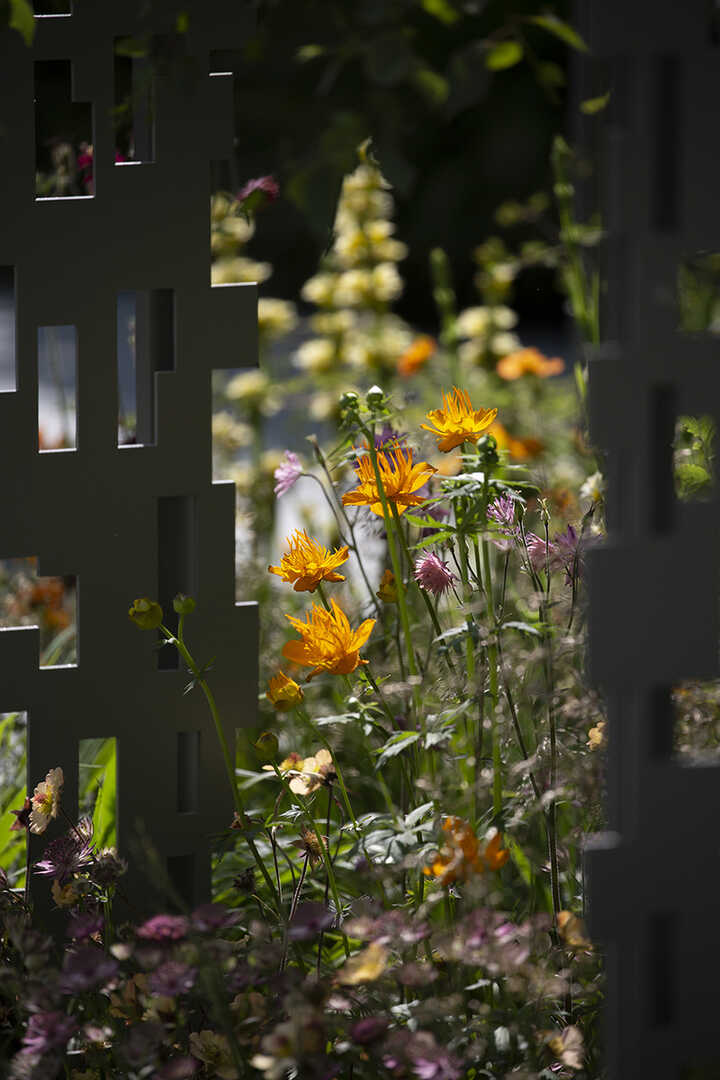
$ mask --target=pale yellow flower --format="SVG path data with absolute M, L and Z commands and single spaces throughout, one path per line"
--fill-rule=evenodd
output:
M 337 973 L 336 980 L 339 984 L 352 986 L 362 983 L 375 981 L 387 970 L 389 957 L 388 951 L 380 944 L 374 942 L 355 956 L 349 958 Z
M 38 834 L 44 833 L 50 820 L 57 817 L 59 808 L 60 796 L 64 782 L 63 768 L 57 767 L 48 772 L 44 781 L 37 785 L 31 798 L 32 808 L 29 818 L 29 827 L 31 833 Z

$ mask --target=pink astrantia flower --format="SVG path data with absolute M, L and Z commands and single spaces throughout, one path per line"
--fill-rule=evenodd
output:
M 458 580 L 451 570 L 446 562 L 430 551 L 423 551 L 420 557 L 415 561 L 414 576 L 420 587 L 438 596 L 450 588 L 454 581 Z
M 275 470 L 273 475 L 276 482 L 274 489 L 275 496 L 280 497 L 289 491 L 302 473 L 302 466 L 297 454 L 290 451 L 285 451 L 285 461 L 279 466 Z
M 239 203 L 242 203 L 252 195 L 257 192 L 262 194 L 266 197 L 266 201 L 275 201 L 279 194 L 279 186 L 276 180 L 270 175 L 256 178 L 248 180 L 238 194 L 237 199 Z
M 186 937 L 189 929 L 189 920 L 183 916 L 177 916 L 169 914 L 160 914 L 151 918 L 136 930 L 137 936 L 143 939 L 160 943 L 176 941 Z
M 547 544 L 546 540 L 533 533 L 526 534 L 526 543 L 529 557 L 533 567 L 536 571 L 541 570 L 545 570 L 547 565 L 551 567 L 556 558 L 556 551 L 553 543 Z
M 515 528 L 515 503 L 510 495 L 504 495 L 496 499 L 488 506 L 487 512 L 487 516 L 497 524 L 505 531 L 513 532 Z

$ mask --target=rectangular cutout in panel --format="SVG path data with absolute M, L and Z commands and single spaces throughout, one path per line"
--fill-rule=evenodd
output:
M 196 539 L 196 502 L 193 496 L 171 496 L 158 498 L 158 596 L 164 612 L 165 625 L 175 633 L 179 619 L 173 608 L 173 598 L 179 593 L 194 597 L 197 582 L 196 563 L 197 544 Z M 179 666 L 179 657 L 176 649 L 167 646 L 158 651 L 158 668 L 162 670 L 176 670 Z
M 71 61 L 67 60 L 35 61 L 34 70 L 35 84 L 36 198 L 92 197 L 94 193 L 94 181 L 92 156 L 93 136 L 92 104 L 72 101 Z
M 688 766 L 720 765 L 720 678 L 705 681 L 689 680 L 673 687 L 671 693 L 673 736 L 673 753 L 680 764 Z
M 7 629 L 34 626 L 38 627 L 40 638 L 40 668 L 78 665 L 77 577 L 73 575 L 58 577 L 38 577 L 36 557 L 9 558 L 0 562 L 0 627 Z
M 153 68 L 150 56 L 152 45 L 148 39 L 120 37 L 114 40 L 114 79 L 115 165 L 134 165 L 144 163 L 152 163 L 155 159 L 155 132 Z
M 673 913 L 665 912 L 652 915 L 649 920 L 647 938 L 647 988 L 650 1013 L 648 1018 L 650 1028 L 668 1028 L 673 1022 L 676 1011 L 676 979 L 677 945 L 676 917 Z
M 155 373 L 175 370 L 175 312 L 174 289 L 155 289 L 119 292 L 117 299 L 118 418 L 118 446 L 135 444 L 153 445 L 156 441 Z
M 76 409 L 77 387 L 77 331 L 75 326 L 49 326 L 38 328 L 38 443 L 40 452 L 47 452 L 77 449 L 77 418 Z
M 0 816 L 5 822 L 12 821 L 11 811 L 23 808 L 26 790 L 27 734 L 27 716 L 25 712 L 0 712 Z M 23 828 L 9 832 L 9 842 L 3 853 L 2 864 L 7 874 L 11 888 L 19 890 L 24 888 L 27 851 L 27 831 Z
M 658 534 L 669 533 L 673 527 L 675 515 L 675 502 L 673 478 L 673 449 L 677 411 L 676 406 L 677 393 L 671 384 L 657 384 L 651 387 L 650 412 L 650 432 L 651 444 L 649 448 L 650 482 L 650 502 L 651 528 Z
M 167 856 L 167 869 L 171 884 L 178 896 L 187 907 L 193 907 L 195 903 L 195 858 L 194 854 Z
M 673 231 L 680 226 L 680 164 L 682 160 L 681 135 L 681 69 L 679 56 L 665 54 L 655 58 L 655 114 L 653 118 L 654 151 L 652 160 L 649 164 L 652 170 L 650 207 L 651 225 L 659 231 Z
M 14 267 L 8 266 L 0 266 L 0 392 L 11 392 L 17 390 L 16 359 L 16 346 L 15 342 L 16 324 L 15 277 Z
M 200 747 L 200 731 L 177 732 L 177 813 L 197 813 L 199 808 L 199 769 Z
M 91 818 L 93 822 L 93 841 L 98 850 L 117 845 L 117 741 L 115 737 L 79 739 L 78 748 L 78 786 L 80 814 Z
M 675 495 L 681 502 L 704 501 L 712 497 L 715 485 L 715 469 L 714 464 L 716 431 L 714 417 L 707 415 L 694 416 L 684 415 L 677 418 L 675 425 L 673 447 L 673 472 Z

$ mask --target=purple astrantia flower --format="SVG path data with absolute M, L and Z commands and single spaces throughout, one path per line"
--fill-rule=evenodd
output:
M 375 432 L 374 441 L 376 450 L 386 452 L 392 450 L 394 444 L 404 445 L 407 439 L 407 433 L 402 433 L 398 432 L 386 421 L 380 431 Z
M 35 872 L 44 875 L 52 875 L 62 884 L 66 883 L 74 873 L 87 867 L 93 862 L 95 854 L 92 844 L 93 825 L 91 819 L 83 818 L 73 830 L 47 844 L 43 859 L 35 863 Z
M 291 489 L 303 471 L 298 455 L 293 452 L 285 450 L 285 461 L 275 469 L 274 474 L 275 483 L 274 492 L 277 497 L 284 495 Z
M 167 997 L 176 997 L 190 991 L 195 983 L 196 971 L 193 967 L 179 962 L 167 961 L 149 976 L 149 984 L 153 993 Z
M 379 1016 L 370 1016 L 357 1021 L 350 1030 L 350 1037 L 356 1043 L 362 1045 L 366 1045 L 374 1041 L 384 1035 L 389 1026 L 389 1022 L 385 1017 Z
M 65 1047 L 69 1039 L 78 1029 L 77 1025 L 72 1018 L 58 1011 L 38 1012 L 30 1016 L 27 1028 L 23 1038 L 23 1052 L 30 1054 L 45 1055 L 54 1050 Z
M 103 950 L 96 946 L 88 944 L 82 946 L 75 951 L 66 954 L 60 981 L 61 988 L 64 993 L 73 994 L 95 988 L 108 982 L 117 973 L 119 965 L 115 958 L 106 954 Z
M 232 911 L 220 903 L 206 903 L 194 910 L 191 917 L 193 927 L 202 932 L 219 930 L 232 925 L 237 921 L 239 913 Z
M 76 941 L 81 941 L 86 940 L 102 930 L 104 924 L 103 917 L 96 913 L 87 912 L 80 915 L 70 921 L 66 930 L 66 936 Z
M 571 584 L 579 574 L 584 565 L 584 556 L 588 541 L 581 531 L 580 535 L 572 525 L 568 524 L 565 532 L 555 535 L 553 543 L 557 560 L 565 570 L 567 582 Z
M 448 564 L 432 552 L 426 550 L 422 552 L 421 556 L 416 560 L 414 568 L 414 576 L 420 587 L 432 593 L 436 596 L 440 596 L 451 587 L 452 583 L 458 580 L 449 568 Z
M 237 198 L 238 202 L 243 203 L 255 193 L 261 194 L 265 196 L 264 201 L 272 202 L 276 200 L 279 194 L 279 186 L 276 180 L 270 175 L 249 179 L 238 193 Z
M 487 512 L 487 516 L 498 524 L 502 529 L 513 533 L 515 529 L 515 501 L 508 495 L 503 495 L 492 502 L 488 507 Z
M 189 929 L 189 923 L 186 917 L 167 914 L 160 914 L 149 919 L 140 927 L 136 931 L 137 936 L 144 940 L 162 943 L 177 941 L 186 937 Z
M 294 941 L 304 941 L 313 939 L 324 930 L 333 925 L 333 915 L 323 903 L 308 901 L 298 906 L 288 929 L 288 939 Z
M 117 852 L 112 848 L 105 848 L 96 857 L 90 872 L 91 879 L 103 889 L 116 884 L 118 880 L 128 869 L 128 865 L 126 861 L 118 856 Z

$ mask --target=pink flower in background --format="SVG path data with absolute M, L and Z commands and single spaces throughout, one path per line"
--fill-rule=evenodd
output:
M 513 533 L 515 529 L 515 504 L 513 499 L 508 495 L 504 495 L 496 499 L 488 506 L 487 515 L 490 519 L 496 522 L 502 529 Z
M 302 466 L 297 454 L 290 451 L 285 451 L 285 460 L 274 472 L 274 478 L 276 482 L 274 489 L 275 496 L 279 497 L 283 495 L 292 488 L 302 472 Z
M 259 201 L 259 205 L 265 202 L 272 202 L 276 200 L 279 194 L 279 186 L 276 180 L 270 175 L 248 180 L 237 195 L 237 201 L 242 204 L 252 196 L 254 196 L 252 209 L 256 209 Z
M 527 550 L 533 567 L 536 571 L 546 569 L 546 566 L 552 566 L 556 556 L 556 552 L 553 543 L 547 544 L 546 540 L 533 533 L 527 533 L 526 538 Z
M 447 564 L 432 552 L 424 551 L 421 556 L 415 561 L 414 576 L 421 588 L 431 592 L 437 597 L 450 588 L 454 581 L 458 580 Z

